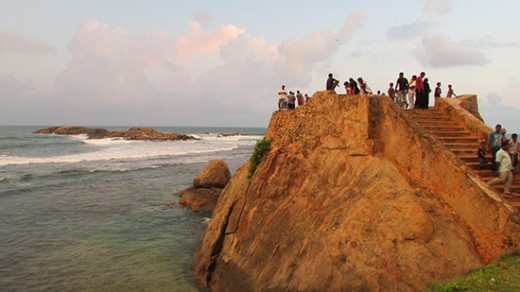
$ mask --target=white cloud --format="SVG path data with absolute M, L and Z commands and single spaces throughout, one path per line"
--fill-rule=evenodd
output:
M 10 53 L 22 53 L 43 54 L 47 54 L 56 53 L 56 49 L 52 46 L 41 41 L 36 41 L 28 40 L 16 35 L 0 32 L 0 55 Z
M 302 39 L 297 41 L 290 39 L 283 41 L 279 48 L 280 53 L 285 59 L 285 64 L 288 76 L 294 76 L 296 83 L 305 83 L 309 81 L 309 73 L 313 70 L 316 63 L 324 61 L 337 52 L 341 45 L 348 41 L 352 35 L 360 26 L 365 17 L 365 10 L 358 10 L 349 14 L 344 24 L 337 32 L 333 32 L 325 30 L 313 32 L 307 35 Z
M 388 39 L 393 40 L 400 40 L 411 39 L 425 35 L 434 25 L 434 23 L 429 21 L 418 21 L 413 23 L 397 26 L 390 27 L 387 31 L 387 35 Z
M 484 54 L 478 50 L 470 47 L 467 47 L 451 42 L 448 37 L 442 34 L 438 34 L 433 36 L 425 37 L 422 40 L 420 47 L 416 50 L 415 55 L 417 59 L 421 64 L 435 68 L 444 68 L 469 65 L 485 65 L 488 61 Z
M 423 6 L 423 11 L 426 12 L 440 15 L 441 14 L 445 14 L 450 12 L 453 8 L 454 4 L 454 0 L 419 0 L 419 1 Z

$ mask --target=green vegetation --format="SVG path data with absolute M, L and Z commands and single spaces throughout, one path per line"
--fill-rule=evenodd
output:
M 445 283 L 432 285 L 429 291 L 434 292 L 463 291 L 520 291 L 520 250 L 516 250 L 501 256 L 497 263 L 487 266 L 472 272 L 465 276 L 451 280 Z
M 251 178 L 255 171 L 258 165 L 262 162 L 264 155 L 270 151 L 271 142 L 272 141 L 263 139 L 258 141 L 257 140 L 254 151 L 250 159 L 250 163 L 249 172 L 248 178 Z

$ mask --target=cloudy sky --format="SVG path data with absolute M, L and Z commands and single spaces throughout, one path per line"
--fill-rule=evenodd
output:
M 432 84 L 441 80 L 445 93 L 447 84 L 452 83 L 457 94 L 478 94 L 481 112 L 489 125 L 500 122 L 511 131 L 520 131 L 520 100 L 517 93 L 520 89 L 520 0 L 502 0 L 494 2 L 482 0 L 421 0 L 263 1 L 222 0 L 218 1 L 140 0 L 0 0 L 0 125 L 169 126 L 235 126 L 266 127 L 272 113 L 277 107 L 277 91 L 282 83 L 292 90 L 310 94 L 323 89 L 329 71 L 342 81 L 363 76 L 373 90 L 386 91 L 389 81 L 394 83 L 400 70 L 407 76 L 425 71 Z

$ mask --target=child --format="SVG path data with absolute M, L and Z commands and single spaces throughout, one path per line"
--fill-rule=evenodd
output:
M 440 98 L 442 93 L 441 84 L 441 82 L 437 82 L 437 87 L 435 88 L 434 95 L 435 98 L 439 97 Z
M 454 98 L 458 97 L 455 93 L 453 89 L 451 84 L 448 85 L 448 89 L 447 96 L 445 97 L 449 98 L 456 97 Z
M 389 97 L 394 101 L 397 102 L 396 97 L 396 93 L 394 88 L 394 84 L 392 83 L 389 84 L 388 92 L 387 92 Z
M 482 141 L 478 150 L 478 157 L 480 164 L 480 165 L 479 169 L 483 169 L 487 164 L 486 155 L 487 152 L 486 147 L 486 142 L 484 141 Z

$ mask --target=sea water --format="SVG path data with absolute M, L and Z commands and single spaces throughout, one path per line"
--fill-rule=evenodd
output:
M 199 289 L 191 273 L 191 255 L 198 245 L 205 228 L 202 220 L 209 214 L 197 214 L 178 204 L 177 192 L 189 186 L 194 178 L 210 159 L 225 159 L 233 172 L 248 160 L 257 141 L 263 137 L 266 129 L 238 128 L 155 128 L 162 132 L 194 135 L 201 140 L 160 142 L 130 141 L 115 139 L 89 140 L 83 135 L 73 136 L 31 134 L 35 130 L 44 127 L 0 127 L 0 291 L 195 291 Z M 240 133 L 244 135 L 223 136 L 218 133 Z

